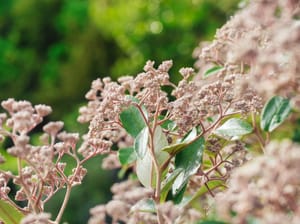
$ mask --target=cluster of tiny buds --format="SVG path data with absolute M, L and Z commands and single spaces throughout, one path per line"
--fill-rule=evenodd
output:
M 76 145 L 79 140 L 79 133 L 69 133 L 62 131 L 64 123 L 60 121 L 45 123 L 42 128 L 43 133 L 40 137 L 40 143 L 33 144 L 31 138 L 31 134 L 37 126 L 42 123 L 45 116 L 49 115 L 52 111 L 51 107 L 44 105 L 37 105 L 33 106 L 29 101 L 17 101 L 11 98 L 0 103 L 7 113 L 0 113 L 0 139 L 10 138 L 12 143 L 8 146 L 6 151 L 9 155 L 17 158 L 20 162 L 17 174 L 9 171 L 0 170 L 0 198 L 7 201 L 18 209 L 26 213 L 34 212 L 23 219 L 22 223 L 49 223 L 49 214 L 42 213 L 44 210 L 44 205 L 56 192 L 65 187 L 71 187 L 80 184 L 83 178 L 86 174 L 86 169 L 82 167 L 82 164 L 76 152 Z M 66 163 L 62 162 L 63 155 L 71 156 L 76 161 L 76 165 L 70 174 L 65 173 Z M 10 194 L 10 188 L 8 185 L 11 179 L 18 189 L 12 201 Z M 19 207 L 14 201 L 25 201 L 25 207 Z M 0 155 L 0 163 L 5 162 L 5 158 Z
M 281 223 L 285 222 L 292 223 L 298 223 L 300 218 L 299 211 L 300 196 L 299 191 L 299 162 L 300 156 L 299 145 L 288 141 L 284 141 L 280 143 L 276 142 L 269 143 L 266 147 L 266 154 L 250 161 L 238 168 L 234 170 L 229 182 L 229 187 L 227 191 L 218 195 L 216 204 L 220 215 L 224 218 L 231 221 L 231 223 L 244 223 L 247 219 L 251 217 L 263 223 Z M 235 212 L 235 217 L 231 217 L 232 212 Z M 269 217 L 276 214 L 276 218 Z

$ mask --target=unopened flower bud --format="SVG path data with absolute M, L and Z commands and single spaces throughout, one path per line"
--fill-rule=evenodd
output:
M 40 105 L 36 105 L 35 108 L 36 111 L 38 115 L 42 117 L 46 116 L 52 112 L 52 110 L 50 106 L 39 104 Z

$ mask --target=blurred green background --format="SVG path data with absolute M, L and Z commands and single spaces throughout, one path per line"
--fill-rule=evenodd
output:
M 98 0 L 0 0 L 0 101 L 10 97 L 28 100 L 34 104 L 41 103 L 51 105 L 54 111 L 49 119 L 65 121 L 67 131 L 84 133 L 87 127 L 76 122 L 79 106 L 85 103 L 84 95 L 89 89 L 90 83 L 98 77 L 110 76 L 114 79 L 123 75 L 134 75 L 141 71 L 147 59 L 155 60 L 158 65 L 162 60 L 172 59 L 174 63 L 171 73 L 171 79 L 176 82 L 179 78 L 178 71 L 180 67 L 192 66 L 195 61 L 191 56 L 194 49 L 201 40 L 211 40 L 217 28 L 221 26 L 237 8 L 238 0 Z M 95 158 L 86 165 L 90 171 L 84 181 L 83 185 L 75 188 L 64 217 L 70 224 L 86 223 L 89 215 L 88 211 L 90 207 L 100 203 L 104 203 L 111 198 L 109 187 L 117 179 L 116 171 L 109 172 L 101 170 L 101 158 Z M 47 210 L 55 215 L 61 200 L 62 191 L 47 205 Z

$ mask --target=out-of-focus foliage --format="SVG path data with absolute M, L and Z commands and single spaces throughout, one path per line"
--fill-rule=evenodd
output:
M 89 9 L 94 20 L 97 25 L 104 33 L 108 37 L 113 38 L 125 54 L 122 58 L 118 58 L 112 69 L 112 75 L 129 74 L 140 71 L 145 61 L 149 59 L 157 61 L 161 61 L 171 58 L 174 62 L 173 72 L 184 66 L 193 66 L 193 61 L 191 54 L 201 38 L 210 38 L 215 32 L 216 28 L 220 26 L 220 21 L 224 20 L 230 13 L 238 1 L 210 0 L 191 0 L 187 1 L 169 0 L 134 0 L 130 1 L 116 0 L 92 0 Z M 172 77 L 173 81 L 178 78 Z
M 193 66 L 193 60 L 190 54 L 201 38 L 207 38 L 214 34 L 216 28 L 222 24 L 236 5 L 237 0 L 228 1 L 224 0 L 218 1 L 199 0 L 183 1 L 168 0 L 157 1 L 134 0 L 130 1 L 114 0 L 93 0 L 87 1 L 71 0 L 2 0 L 0 10 L 0 78 L 1 100 L 11 96 L 20 99 L 26 98 L 36 103 L 42 102 L 55 107 L 54 118 L 58 118 L 76 108 L 78 103 L 83 100 L 83 96 L 91 81 L 98 76 L 111 75 L 115 77 L 126 74 L 132 75 L 141 70 L 145 61 L 149 59 L 160 61 L 171 58 L 175 61 L 174 75 L 181 66 Z
M 143 64 L 149 59 L 159 62 L 166 59 L 173 59 L 176 66 L 172 69 L 172 74 L 176 75 L 180 66 L 192 66 L 194 62 L 191 55 L 193 50 L 201 39 L 209 39 L 215 33 L 215 29 L 223 24 L 236 7 L 238 0 L 189 0 L 185 1 L 171 0 L 132 0 L 128 1 L 120 0 L 0 0 L 0 101 L 9 97 L 30 100 L 33 104 L 42 103 L 51 105 L 54 111 L 51 119 L 64 119 L 67 130 L 78 131 L 83 128 L 75 122 L 77 114 L 78 105 L 84 100 L 84 95 L 93 79 L 99 76 L 109 76 L 115 77 L 128 74 L 133 75 L 142 70 Z M 100 172 L 100 161 L 94 160 L 91 164 L 91 168 L 86 178 L 81 192 L 74 192 L 66 214 L 69 223 L 85 223 L 87 217 L 81 217 L 81 213 L 88 215 L 88 208 L 107 199 L 108 186 L 113 181 Z M 49 205 L 49 210 L 55 214 L 56 210 Z M 85 201 L 87 197 L 93 201 Z M 173 80 L 178 79 L 174 75 Z
M 87 1 L 74 0 L 70 1 L 48 0 L 12 0 L 12 1 L 1 1 L 0 28 L 0 76 L 1 98 L 13 97 L 21 99 L 29 99 L 35 103 L 42 102 L 50 105 L 55 108 L 54 116 L 56 119 L 76 108 L 78 103 L 83 100 L 85 92 L 91 81 L 101 74 L 105 75 L 109 74 L 109 68 L 119 53 L 114 42 L 104 38 L 99 29 L 96 28 L 89 17 L 87 9 L 89 5 Z

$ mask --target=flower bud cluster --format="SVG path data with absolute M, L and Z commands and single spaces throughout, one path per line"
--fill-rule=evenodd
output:
M 272 142 L 266 147 L 266 154 L 260 157 L 254 159 L 248 162 L 240 168 L 235 169 L 229 182 L 229 187 L 227 191 L 219 194 L 216 203 L 221 216 L 231 221 L 230 223 L 243 223 L 250 218 L 256 218 L 259 222 L 266 223 L 298 223 L 300 219 L 299 207 L 300 205 L 300 149 L 299 145 L 284 140 L 282 143 Z M 232 211 L 237 215 L 231 218 Z
M 18 170 L 16 173 L 0 170 L 0 198 L 8 201 L 17 208 L 25 213 L 32 212 L 23 219 L 22 223 L 48 223 L 49 216 L 43 213 L 45 204 L 56 192 L 65 187 L 80 184 L 86 172 L 76 154 L 76 145 L 79 140 L 79 133 L 68 133 L 62 130 L 64 123 L 60 121 L 54 122 L 49 122 L 43 125 L 42 130 L 44 131 L 39 142 L 32 140 L 31 135 L 35 128 L 43 122 L 44 117 L 51 113 L 51 107 L 44 105 L 39 105 L 33 106 L 29 101 L 17 101 L 13 99 L 3 100 L 1 104 L 7 113 L 0 114 L 0 132 L 2 140 L 8 137 L 11 141 L 11 145 L 7 147 L 8 156 L 15 157 L 17 162 Z M 69 173 L 65 172 L 66 163 L 62 162 L 62 158 L 66 155 L 71 156 L 77 163 L 73 170 Z M 8 185 L 10 180 L 16 185 L 18 190 L 14 196 L 14 201 L 11 200 L 10 189 Z M 20 208 L 15 201 L 23 201 L 25 206 Z M 1 156 L 2 161 L 6 160 Z

